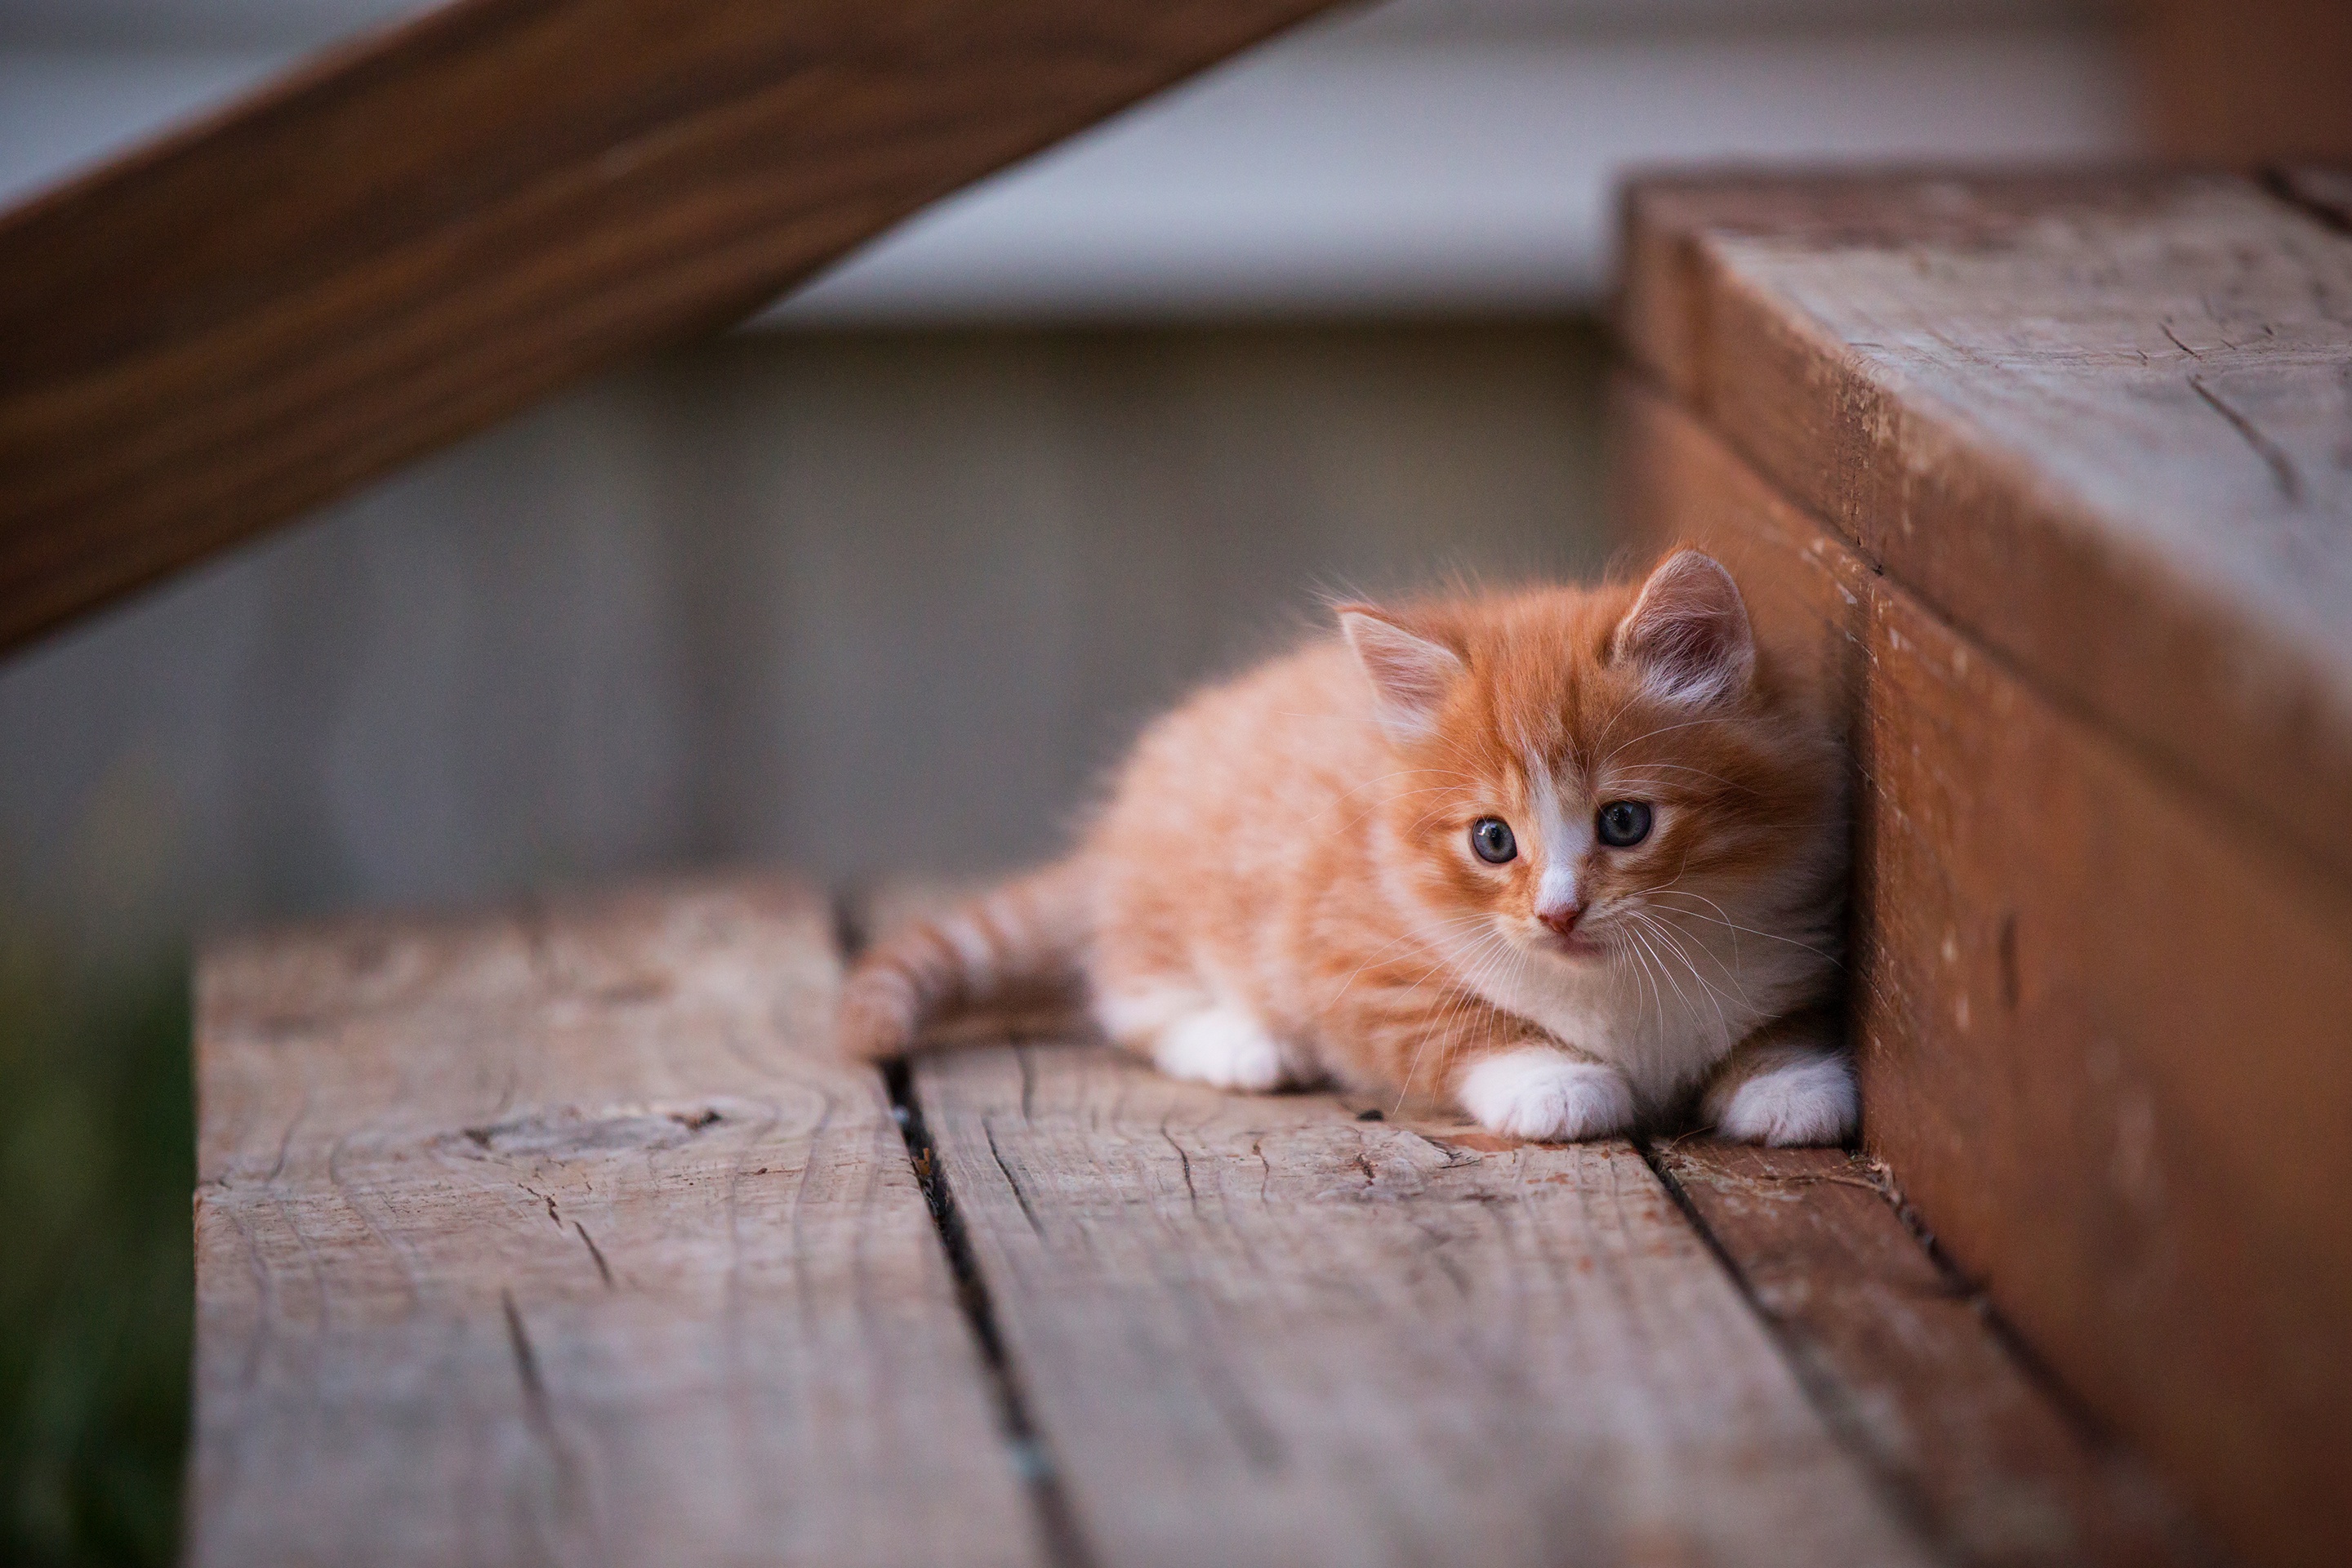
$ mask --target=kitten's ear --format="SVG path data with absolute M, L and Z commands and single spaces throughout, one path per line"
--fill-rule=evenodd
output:
M 1743 598 L 1729 574 L 1709 555 L 1685 548 L 1670 556 L 1652 573 L 1635 605 L 1616 628 L 1611 656 L 1640 666 L 1652 689 L 1671 700 L 1699 703 L 1744 692 L 1754 672 L 1754 637 Z
M 1454 681 L 1466 671 L 1462 658 L 1449 647 L 1405 629 L 1371 606 L 1354 605 L 1340 606 L 1338 618 L 1352 651 L 1373 688 L 1378 721 L 1391 740 L 1401 744 L 1425 739 L 1435 728 L 1438 713 Z

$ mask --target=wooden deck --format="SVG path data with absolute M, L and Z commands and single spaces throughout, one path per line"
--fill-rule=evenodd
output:
M 625 892 L 467 919 L 352 921 L 217 947 L 201 977 L 198 1422 L 191 1506 L 192 1562 L 997 1563 L 2112 1563 L 2193 1562 L 2196 1552 L 2138 1469 L 2085 1433 L 1906 1223 L 1875 1168 L 1834 1151 L 1764 1153 L 1703 1143 L 1527 1146 L 1324 1095 L 1234 1096 L 1173 1082 L 1089 1043 L 1032 1039 L 923 1058 L 892 1080 L 829 1059 L 825 1020 L 840 963 L 829 904 L 791 882 L 725 881 Z
M 655 889 L 468 921 L 355 921 L 221 946 L 201 972 L 195 1561 L 1225 1563 L 2149 1563 L 2210 1560 L 2335 1564 L 2352 1519 L 2352 241 L 2337 181 L 2310 171 L 2266 183 L 2218 174 L 1664 180 L 1633 193 L 1615 435 L 1621 520 L 1637 541 L 1696 540 L 1734 568 L 1770 654 L 1810 669 L 1851 737 L 1856 861 L 1850 1001 L 1870 1160 L 1685 1143 L 1528 1147 L 1326 1096 L 1235 1097 L 1171 1083 L 1082 1040 L 996 1041 L 883 1077 L 830 1061 L 824 1046 L 843 931 L 889 920 L 780 882 Z

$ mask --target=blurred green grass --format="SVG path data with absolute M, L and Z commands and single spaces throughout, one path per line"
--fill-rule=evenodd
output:
M 193 1278 L 191 1224 L 194 1149 L 187 969 L 184 958 L 103 977 L 75 973 L 58 948 L 19 931 L 0 931 L 0 1562 L 26 1564 L 166 1564 L 175 1556 L 189 1399 Z

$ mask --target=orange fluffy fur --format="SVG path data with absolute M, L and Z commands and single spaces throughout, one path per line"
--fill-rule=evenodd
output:
M 1343 606 L 1338 632 L 1190 700 L 1141 737 L 1076 856 L 959 910 L 890 935 L 857 964 L 844 996 L 843 1044 L 866 1058 L 900 1054 L 945 1013 L 1043 984 L 1079 986 L 1107 1036 L 1177 1076 L 1259 1091 L 1331 1079 L 1365 1091 L 1461 1109 L 1498 1132 L 1544 1139 L 1605 1136 L 1695 1104 L 1728 1135 L 1773 1142 L 1836 1142 L 1853 1130 L 1853 1078 L 1822 1011 L 1833 972 L 1843 840 L 1839 762 L 1798 694 L 1757 650 L 1738 588 L 1712 559 L 1685 550 L 1640 584 L 1469 595 L 1391 609 Z

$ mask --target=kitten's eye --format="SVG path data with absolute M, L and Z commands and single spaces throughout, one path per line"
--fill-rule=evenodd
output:
M 1515 837 L 1509 826 L 1497 817 L 1481 818 L 1472 826 L 1471 839 L 1474 848 L 1482 860 L 1494 864 L 1501 864 L 1512 860 L 1517 853 Z
M 1645 804 L 1633 801 L 1616 801 L 1604 804 L 1597 813 L 1597 836 L 1602 844 L 1617 847 L 1630 847 L 1643 841 L 1651 831 L 1653 817 L 1651 807 Z

